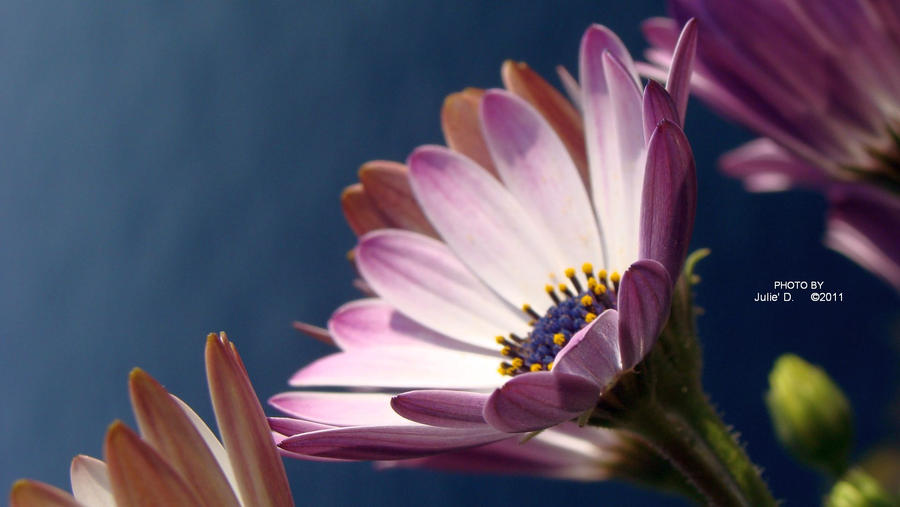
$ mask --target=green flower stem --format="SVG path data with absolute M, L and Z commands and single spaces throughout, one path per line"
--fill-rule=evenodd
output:
M 690 288 L 697 281 L 692 268 L 709 251 L 698 251 L 687 259 L 684 273 L 676 285 L 669 319 L 656 344 L 645 359 L 634 371 L 622 376 L 603 398 L 588 420 L 592 424 L 628 430 L 642 438 L 678 469 L 710 505 L 764 507 L 777 505 L 759 471 L 704 394 L 701 382 L 702 358 L 696 333 L 695 314 Z

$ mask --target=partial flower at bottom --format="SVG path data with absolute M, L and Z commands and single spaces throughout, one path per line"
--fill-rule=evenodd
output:
M 129 377 L 129 391 L 140 435 L 118 421 L 109 426 L 104 444 L 104 461 L 82 455 L 74 457 L 71 467 L 72 494 L 43 483 L 29 480 L 18 481 L 13 487 L 10 497 L 11 507 L 61 506 L 289 506 L 293 504 L 283 465 L 272 442 L 264 414 L 234 345 L 221 333 L 209 335 L 206 348 L 206 366 L 210 393 L 222 439 L 221 443 L 191 408 L 165 390 L 157 381 L 141 370 L 135 369 Z
M 466 91 L 447 100 L 442 121 L 450 147 L 426 146 L 415 149 L 404 165 L 379 162 L 362 169 L 362 185 L 345 192 L 344 206 L 351 224 L 362 235 L 352 255 L 367 289 L 378 297 L 351 302 L 337 310 L 329 322 L 327 334 L 342 350 L 308 365 L 290 379 L 295 387 L 337 387 L 369 392 L 295 391 L 274 396 L 269 402 L 291 417 L 270 420 L 287 455 L 337 459 L 399 460 L 462 451 L 542 430 L 534 444 L 560 448 L 554 442 L 574 425 L 567 423 L 592 410 L 620 376 L 634 369 L 652 348 L 668 315 L 673 283 L 681 271 L 692 230 L 696 201 L 695 167 L 689 144 L 680 127 L 695 33 L 690 23 L 682 36 L 680 65 L 673 67 L 668 91 L 653 81 L 642 89 L 632 60 L 619 38 L 602 26 L 589 27 L 582 40 L 580 88 L 583 117 L 555 91 L 519 64 L 504 65 L 504 77 L 510 90 Z M 598 452 L 589 435 L 599 429 L 573 427 L 586 454 Z

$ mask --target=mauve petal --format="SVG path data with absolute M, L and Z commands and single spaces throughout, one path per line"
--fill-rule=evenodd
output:
M 357 265 L 363 277 L 378 294 L 405 315 L 436 331 L 469 343 L 480 345 L 498 335 L 526 332 L 528 328 L 525 316 L 508 305 L 476 278 L 443 243 L 421 235 L 399 230 L 384 230 L 364 236 L 357 247 Z
M 70 480 L 73 494 L 76 500 L 82 504 L 94 507 L 116 507 L 115 501 L 113 497 L 106 464 L 102 461 L 85 455 L 78 455 L 72 461 L 70 469 Z
M 299 419 L 283 417 L 268 417 L 267 420 L 272 431 L 281 435 L 290 436 L 326 429 L 334 429 L 335 426 L 307 421 Z
M 671 96 L 678 112 L 678 124 L 683 125 L 685 118 L 690 90 L 690 84 L 697 44 L 698 36 L 696 20 L 691 19 L 684 26 L 679 37 L 673 53 L 671 66 L 666 84 L 666 89 Z
M 385 218 L 376 208 L 370 198 L 365 192 L 362 185 L 358 183 L 349 186 L 345 188 L 341 195 L 341 204 L 347 223 L 358 237 L 370 231 L 389 227 Z
M 311 324 L 299 321 L 295 321 L 291 324 L 294 329 L 327 345 L 336 345 L 333 339 L 328 332 L 328 330 Z
M 668 317 L 672 292 L 672 281 L 665 267 L 655 260 L 642 260 L 636 262 L 626 270 L 621 279 L 618 296 L 619 324 L 619 348 L 621 352 L 623 369 L 628 370 L 637 365 L 653 346 Z
M 317 431 L 294 436 L 281 442 L 278 446 L 288 451 L 312 456 L 359 460 L 385 460 L 404 459 L 424 456 L 481 445 L 510 437 L 488 426 L 468 428 L 445 428 L 421 425 L 410 425 L 406 426 L 366 426 Z
M 497 372 L 500 359 L 499 354 L 494 357 L 431 347 L 379 347 L 378 349 L 354 350 L 334 354 L 321 358 L 306 366 L 293 375 L 289 381 L 290 385 L 299 387 L 323 386 L 394 388 L 441 388 L 486 389 L 495 387 L 503 380 Z
M 597 318 L 574 335 L 556 357 L 554 362 L 553 373 L 567 373 L 592 380 L 599 390 L 604 390 L 622 370 L 622 362 L 619 349 L 618 315 L 616 310 L 610 309 L 605 311 Z
M 594 406 L 598 400 L 599 389 L 591 380 L 571 374 L 545 371 L 522 374 L 514 377 L 492 393 L 485 407 L 484 418 L 490 425 L 499 430 L 510 433 L 533 431 L 550 427 L 573 418 Z
M 376 160 L 367 162 L 360 168 L 359 177 L 366 194 L 374 205 L 393 227 L 405 229 L 434 237 L 438 236 L 422 212 L 412 193 L 408 179 L 408 169 L 404 165 L 397 162 Z
M 134 414 L 143 439 L 153 447 L 181 477 L 194 487 L 195 492 L 203 502 L 210 505 L 235 506 L 239 505 L 231 486 L 208 447 L 187 417 L 165 389 L 147 373 L 139 369 L 133 369 L 129 377 L 129 391 Z
M 149 444 L 144 442 L 121 422 L 117 421 L 111 425 L 107 432 L 104 444 L 104 457 L 107 464 L 111 487 L 117 505 L 134 506 L 194 506 L 202 504 L 192 488 Z
M 426 215 L 450 248 L 463 263 L 487 285 L 514 306 L 530 303 L 540 312 L 550 304 L 544 290 L 549 274 L 565 269 L 561 250 L 565 245 L 555 245 L 548 233 L 540 224 L 534 222 L 522 206 L 497 179 L 489 176 L 471 160 L 446 148 L 435 146 L 424 146 L 415 150 L 408 159 L 411 175 L 412 188 Z
M 746 189 L 753 192 L 780 191 L 795 187 L 823 190 L 829 183 L 829 176 L 821 169 L 813 166 L 789 152 L 768 138 L 758 138 L 722 155 L 719 160 L 720 169 L 727 175 L 743 180 Z
M 582 103 L 582 92 L 580 84 L 564 66 L 558 65 L 555 69 L 569 100 L 580 114 L 583 108 Z M 583 120 L 582 122 L 582 130 L 583 128 Z M 585 150 L 585 157 L 586 155 L 586 148 Z
M 487 142 L 499 174 L 506 186 L 536 222 L 541 223 L 553 236 L 557 244 L 564 245 L 565 264 L 569 267 L 578 267 L 587 261 L 603 266 L 602 251 L 598 229 L 586 189 L 568 153 L 559 138 L 540 114 L 523 100 L 507 92 L 492 89 L 485 94 L 481 104 L 482 124 Z
M 511 438 L 482 446 L 423 458 L 377 463 L 378 468 L 428 468 L 441 470 L 460 471 L 468 473 L 519 474 L 574 480 L 601 480 L 609 477 L 609 472 L 602 464 L 602 451 L 590 442 L 561 433 L 551 428 L 524 442 L 517 438 Z M 586 428 L 592 431 L 598 431 L 594 428 Z
M 672 98 L 660 84 L 655 81 L 649 81 L 644 91 L 642 109 L 643 107 L 643 122 L 645 142 L 649 144 L 650 139 L 657 126 L 661 121 L 666 120 L 679 124 L 680 122 L 677 110 Z
M 53 486 L 41 482 L 21 479 L 15 482 L 10 493 L 9 503 L 10 507 L 82 507 L 82 504 L 78 502 L 68 493 Z
M 496 177 L 497 173 L 481 132 L 478 109 L 484 91 L 476 88 L 467 88 L 462 91 L 454 93 L 446 97 L 441 112 L 441 124 L 447 146 L 473 160 L 480 166 Z
M 227 453 L 218 438 L 208 426 L 193 409 L 175 395 L 170 394 L 171 399 L 175 401 L 178 406 L 187 417 L 210 451 L 215 458 L 220 468 L 226 477 L 233 491 L 238 491 L 238 485 L 236 477 Z
M 527 63 L 508 60 L 502 65 L 501 74 L 504 85 L 507 89 L 530 103 L 551 126 L 565 146 L 580 174 L 583 184 L 587 187 L 589 179 L 582 117 L 576 108 L 538 74 L 528 67 Z
M 496 347 L 477 347 L 455 339 L 429 329 L 403 315 L 387 302 L 379 299 L 365 299 L 347 303 L 336 310 L 329 321 L 328 326 L 331 334 L 342 350 L 364 349 L 385 346 L 438 347 L 462 350 L 479 353 L 495 353 Z M 487 344 L 492 342 L 482 337 L 481 341 Z
M 489 394 L 447 390 L 421 390 L 403 393 L 394 397 L 391 401 L 391 405 L 396 412 L 407 419 L 420 423 L 435 426 L 460 428 L 484 425 L 483 410 Z
M 273 443 L 267 421 L 243 365 L 233 344 L 229 342 L 224 333 L 208 335 L 205 354 L 208 385 L 224 447 L 227 451 L 238 482 L 241 500 L 244 505 L 292 506 L 293 502 L 283 464 Z
M 900 291 L 900 203 L 894 195 L 880 189 L 864 185 L 844 184 L 835 186 L 827 193 L 832 206 L 829 209 L 825 242 L 831 248 L 835 249 L 891 284 L 896 290 Z
M 402 424 L 407 421 L 391 409 L 391 396 L 387 394 L 373 393 L 354 393 L 308 392 L 293 391 L 277 394 L 268 400 L 269 405 L 291 416 L 308 421 L 334 426 L 383 425 Z
M 686 255 L 693 228 L 697 197 L 697 185 L 694 161 L 690 146 L 683 132 L 676 124 L 663 120 L 651 138 L 647 159 L 647 169 L 641 201 L 640 246 L 639 258 L 657 260 L 666 267 L 672 280 L 677 280 Z
M 651 17 L 641 23 L 641 29 L 646 39 L 651 46 L 666 50 L 671 54 L 673 52 L 679 37 L 679 28 L 677 22 L 671 18 L 657 17 Z

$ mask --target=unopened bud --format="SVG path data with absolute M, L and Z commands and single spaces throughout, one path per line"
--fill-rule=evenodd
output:
M 860 469 L 854 469 L 849 472 L 839 481 L 835 484 L 826 499 L 825 503 L 826 507 L 893 507 L 897 505 L 897 499 L 890 496 L 875 479 Z
M 852 412 L 849 403 L 841 390 L 822 369 L 793 354 L 786 354 L 778 358 L 769 376 L 770 389 L 766 396 L 766 401 L 775 430 L 781 443 L 800 460 L 825 469 L 834 475 L 839 475 L 844 471 L 852 447 L 853 433 Z

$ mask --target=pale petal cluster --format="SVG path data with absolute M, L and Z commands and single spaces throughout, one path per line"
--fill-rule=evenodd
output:
M 71 467 L 72 494 L 40 482 L 23 480 L 14 485 L 10 498 L 11 507 L 64 506 L 237 506 L 243 505 L 292 506 L 293 502 L 283 465 L 273 445 L 264 414 L 241 361 L 232 343 L 221 333 L 209 336 L 206 348 L 207 377 L 217 421 L 222 437 L 221 443 L 195 412 L 146 373 L 136 368 L 129 377 L 129 388 L 133 410 L 140 432 L 140 436 L 118 420 L 109 427 L 104 444 L 104 461 L 82 455 L 73 459 Z

